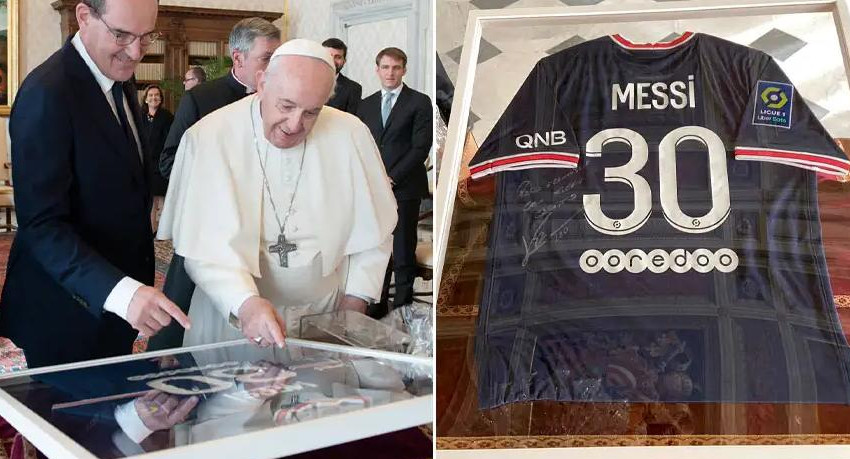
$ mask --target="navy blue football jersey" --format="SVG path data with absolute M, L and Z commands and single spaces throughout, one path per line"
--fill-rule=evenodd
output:
M 834 305 L 821 239 L 815 171 L 836 177 L 848 174 L 849 162 L 775 62 L 764 53 L 705 34 L 686 33 L 672 42 L 637 45 L 617 35 L 592 40 L 539 60 L 469 165 L 474 179 L 496 173 L 496 199 L 475 343 L 480 407 L 489 408 L 516 401 L 548 400 L 607 401 L 850 402 L 849 356 Z

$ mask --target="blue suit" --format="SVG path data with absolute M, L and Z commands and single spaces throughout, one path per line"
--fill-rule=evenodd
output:
M 153 237 L 149 218 L 151 203 L 149 175 L 125 134 L 89 68 L 70 41 L 30 73 L 23 82 L 13 107 L 9 124 L 11 139 L 14 192 L 19 229 L 11 250 L 0 309 L 0 334 L 8 337 L 23 349 L 30 367 L 69 362 L 130 353 L 137 333 L 127 322 L 102 308 L 107 296 L 125 275 L 149 285 L 154 281 Z M 132 81 L 124 84 L 123 91 L 131 107 L 135 106 L 135 89 Z M 136 127 L 142 126 L 137 110 L 131 110 Z

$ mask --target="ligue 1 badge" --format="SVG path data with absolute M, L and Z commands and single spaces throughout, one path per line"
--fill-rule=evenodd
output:
M 789 128 L 791 127 L 791 119 L 793 95 L 794 88 L 791 84 L 766 81 L 758 81 L 757 87 L 754 113 L 753 120 L 753 125 L 759 125 Z

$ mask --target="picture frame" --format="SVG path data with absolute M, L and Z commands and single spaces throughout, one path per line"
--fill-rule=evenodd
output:
M 831 13 L 836 26 L 844 72 L 850 75 L 850 28 L 850 11 L 846 0 L 785 1 L 755 0 L 744 3 L 724 0 L 710 0 L 672 4 L 665 2 L 646 6 L 607 4 L 591 6 L 470 10 L 465 31 L 444 153 L 441 161 L 435 198 L 436 244 L 434 255 L 436 259 L 435 285 L 440 289 L 445 261 L 463 161 L 464 147 L 469 132 L 473 92 L 484 30 L 489 26 L 503 26 L 507 24 L 522 26 L 556 26 L 604 23 L 632 23 L 652 21 L 774 15 L 805 13 Z M 640 446 L 578 446 L 567 449 L 556 449 L 541 436 L 535 438 L 539 443 L 516 441 L 515 446 L 508 443 L 517 436 L 484 437 L 442 436 L 438 433 L 436 456 L 448 458 L 509 457 L 557 457 L 568 453 L 571 457 L 586 458 L 617 456 L 639 458 L 707 457 L 717 455 L 732 457 L 748 457 L 768 454 L 775 458 L 800 456 L 819 456 L 847 454 L 847 445 L 828 444 L 770 445 L 765 436 L 764 444 L 741 446 L 709 446 L 708 442 L 684 446 L 657 448 L 647 440 Z M 736 414 L 733 410 L 725 410 L 722 417 L 728 422 L 734 422 Z M 483 449 L 488 448 L 520 448 L 525 449 Z M 812 443 L 821 443 L 812 435 Z M 440 450 L 440 441 L 446 446 Z
M 19 17 L 20 0 L 0 0 L 0 18 L 5 21 L 5 29 L 0 29 L 0 116 L 9 117 L 14 97 L 19 85 Z
M 285 350 L 272 350 L 268 354 L 245 338 L 230 341 L 126 355 L 36 368 L 0 376 L 0 410 L 1 416 L 47 457 L 94 459 L 101 456 L 89 449 L 92 444 L 79 441 L 85 435 L 63 430 L 66 424 L 51 414 L 65 409 L 135 398 L 141 393 L 122 392 L 122 384 L 132 380 L 124 375 L 111 380 L 110 386 L 118 388 L 113 394 L 101 397 L 82 396 L 64 403 L 51 403 L 48 417 L 17 396 L 30 384 L 40 384 L 35 376 L 41 375 L 43 380 L 54 380 L 55 375 L 71 374 L 99 367 L 97 374 L 109 375 L 109 369 L 146 361 L 160 357 L 176 361 L 188 355 L 193 366 L 152 375 L 148 374 L 132 376 L 136 382 L 165 375 L 167 379 L 181 374 L 214 375 L 215 370 L 225 368 L 245 359 L 271 361 L 286 354 L 297 360 L 322 351 L 345 359 L 368 358 L 407 368 L 416 368 L 417 373 L 434 377 L 433 362 L 429 358 L 371 349 L 297 339 L 287 338 Z M 360 409 L 307 418 L 302 422 L 282 423 L 241 431 L 246 421 L 237 421 L 231 434 L 194 441 L 188 433 L 191 429 L 187 423 L 164 436 L 176 444 L 145 450 L 120 440 L 115 445 L 122 453 L 132 457 L 188 459 L 199 458 L 247 457 L 245 451 L 250 451 L 251 457 L 282 457 L 351 442 L 433 422 L 433 393 L 407 398 L 401 398 Z M 148 385 L 149 389 L 162 390 L 159 385 Z M 222 412 L 225 419 L 233 412 Z M 232 375 L 220 376 L 216 378 L 229 379 Z M 316 434 L 334 431 L 334 435 Z M 207 396 L 201 393 L 201 400 L 207 400 Z M 346 429 L 338 428 L 341 423 Z M 178 445 L 175 438 L 181 439 Z

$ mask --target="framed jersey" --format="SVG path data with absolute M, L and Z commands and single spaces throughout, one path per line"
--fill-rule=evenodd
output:
M 482 238 L 478 291 L 465 296 L 476 312 L 471 330 L 467 394 L 474 394 L 474 409 L 453 400 L 442 413 L 452 418 L 454 432 L 485 431 L 474 419 L 511 418 L 502 432 L 579 432 L 576 425 L 516 427 L 524 412 L 577 413 L 584 407 L 616 433 L 640 405 L 710 407 L 697 430 L 734 433 L 746 432 L 747 418 L 735 418 L 755 406 L 786 407 L 776 432 L 792 431 L 790 406 L 843 407 L 850 405 L 850 351 L 837 309 L 824 247 L 818 192 L 819 182 L 844 180 L 850 172 L 850 161 L 825 125 L 835 126 L 813 101 L 813 92 L 788 75 L 787 56 L 771 55 L 721 27 L 708 27 L 699 20 L 737 17 L 831 12 L 830 21 L 847 21 L 844 2 L 781 2 L 734 5 L 727 2 L 707 2 L 697 5 L 650 4 L 637 11 L 610 6 L 470 12 L 444 158 L 438 183 L 438 251 L 447 246 L 460 156 L 475 84 L 493 77 L 474 73 L 482 67 L 478 51 L 492 52 L 483 34 L 487 25 L 518 41 L 541 39 L 534 31 L 596 21 L 608 26 L 582 29 L 582 39 L 545 53 L 525 68 L 505 68 L 512 76 L 522 72 L 521 84 L 507 95 L 468 166 L 471 182 L 493 182 L 492 206 Z M 638 29 L 637 20 L 646 28 L 667 26 L 656 34 L 665 38 L 644 42 L 615 29 Z M 843 63 L 841 97 L 847 90 L 848 59 L 838 52 L 830 57 Z M 469 414 L 467 429 L 459 429 L 453 408 Z M 835 43 L 847 43 L 847 30 L 829 31 Z M 438 401 L 438 448 L 441 429 Z M 438 252 L 438 267 L 446 253 Z
M 815 171 L 840 178 L 848 174 L 850 162 L 814 116 L 792 84 L 768 55 L 706 34 L 686 32 L 673 41 L 638 45 L 618 35 L 601 37 L 544 58 L 534 68 L 469 165 L 473 179 L 499 173 L 476 345 L 481 406 L 486 408 L 521 400 L 606 400 L 812 402 L 850 403 L 850 359 L 834 306 L 820 238 Z M 702 369 L 682 363 L 656 376 L 671 383 L 643 381 L 617 363 L 633 352 L 663 352 L 658 358 L 700 362 Z M 762 355 L 763 370 L 742 372 L 735 368 L 742 355 Z M 702 329 L 700 338 L 684 339 L 678 327 Z M 653 347 L 670 345 L 683 352 L 675 357 Z M 777 375 L 768 384 L 756 383 L 769 368 Z M 801 374 L 835 377 L 825 380 L 803 381 Z M 808 374 L 793 366 L 825 365 Z M 734 340 L 735 334 L 759 340 Z M 609 347 L 606 341 L 626 341 Z

